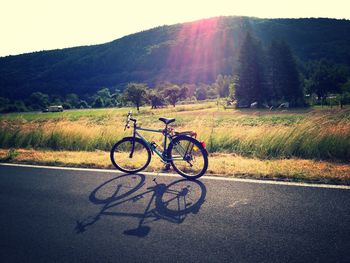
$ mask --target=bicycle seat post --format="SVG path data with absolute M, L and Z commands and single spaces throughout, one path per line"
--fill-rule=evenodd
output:
M 165 123 L 164 136 L 164 150 L 163 154 L 167 157 L 166 152 L 167 141 L 168 129 L 168 123 Z

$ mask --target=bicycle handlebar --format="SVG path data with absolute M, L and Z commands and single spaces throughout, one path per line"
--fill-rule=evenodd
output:
M 126 123 L 125 126 L 124 130 L 126 130 L 126 128 L 130 128 L 130 121 L 136 122 L 136 119 L 132 118 L 131 119 L 132 113 L 132 111 L 129 111 L 127 115 Z

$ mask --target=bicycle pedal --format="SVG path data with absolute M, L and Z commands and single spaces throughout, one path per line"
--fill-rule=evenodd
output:
M 168 171 L 171 169 L 171 166 L 168 162 L 167 165 L 166 163 L 163 169 L 163 170 Z

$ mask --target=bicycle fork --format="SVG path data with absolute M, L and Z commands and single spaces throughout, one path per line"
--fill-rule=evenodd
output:
M 129 158 L 132 158 L 133 156 L 133 155 L 135 148 L 135 143 L 136 139 L 135 141 L 136 135 L 136 123 L 134 122 L 133 137 L 132 143 L 132 147 L 131 151 L 129 155 Z

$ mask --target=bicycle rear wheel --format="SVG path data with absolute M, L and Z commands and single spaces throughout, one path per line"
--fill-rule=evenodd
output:
M 132 152 L 133 143 L 134 139 L 133 137 L 126 137 L 116 143 L 112 148 L 110 154 L 110 158 L 113 165 L 118 169 L 124 172 L 129 173 L 136 173 L 141 171 L 145 169 L 149 165 L 151 158 L 151 152 L 148 146 L 139 138 L 135 138 L 135 145 L 133 153 Z
M 202 176 L 206 171 L 208 167 L 208 156 L 207 152 L 200 142 L 193 138 L 188 136 L 177 136 L 172 142 L 169 147 L 169 156 L 174 170 L 182 176 L 188 179 L 196 179 Z

